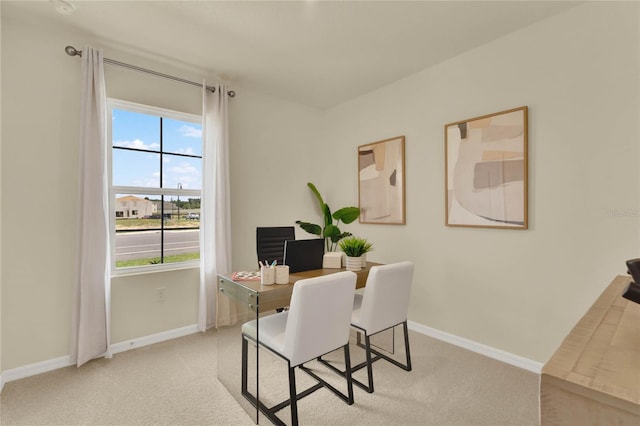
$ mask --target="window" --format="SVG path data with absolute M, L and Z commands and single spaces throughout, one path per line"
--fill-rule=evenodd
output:
M 202 165 L 202 138 L 201 117 L 117 100 L 109 100 L 111 152 L 110 158 L 111 184 L 112 262 L 114 271 L 122 271 L 126 268 L 145 268 L 174 267 L 178 264 L 196 263 L 200 256 L 199 238 Z

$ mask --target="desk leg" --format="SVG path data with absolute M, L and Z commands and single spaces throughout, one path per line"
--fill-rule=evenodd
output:
M 257 366 L 257 346 L 243 338 L 241 330 L 243 323 L 257 319 L 257 313 L 252 304 L 246 301 L 251 300 L 250 294 L 241 293 L 242 288 L 231 287 L 232 284 L 223 281 L 218 283 L 219 287 L 218 296 L 218 305 L 223 303 L 228 314 L 224 318 L 217 317 L 217 378 L 257 425 L 259 421 L 257 405 L 245 398 L 244 394 L 258 395 Z

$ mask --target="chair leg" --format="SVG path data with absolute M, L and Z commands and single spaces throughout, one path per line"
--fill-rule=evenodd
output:
M 242 394 L 247 400 L 270 420 L 274 425 L 281 426 L 285 426 L 285 424 L 281 419 L 277 417 L 276 413 L 290 405 L 291 419 L 291 426 L 298 426 L 299 422 L 298 417 L 297 400 L 307 396 L 323 387 L 328 389 L 350 405 L 354 403 L 353 383 L 350 371 L 347 377 L 348 389 L 348 393 L 345 395 L 303 365 L 297 366 L 318 381 L 318 383 L 298 394 L 296 389 L 295 368 L 290 366 L 290 361 L 287 361 L 288 365 L 289 385 L 289 399 L 282 402 L 271 407 L 266 406 L 262 401 L 260 401 L 248 391 L 248 341 L 243 334 L 242 339 L 241 368 L 241 384 Z M 345 357 L 345 363 L 350 370 L 350 358 L 349 345 L 344 345 Z
M 365 331 L 365 343 L 366 361 L 367 365 L 368 383 L 368 388 L 365 390 L 369 393 L 373 393 L 374 391 L 373 378 L 373 374 L 371 354 L 371 348 L 370 337 Z
M 403 321 L 403 327 L 405 344 L 406 362 L 406 366 L 405 370 L 407 371 L 411 371 L 412 370 L 410 354 L 410 350 L 408 332 L 408 328 L 407 321 Z
M 408 339 L 408 335 L 406 327 L 407 327 L 405 322 L 404 326 L 405 336 L 405 344 L 406 358 L 407 364 L 404 364 L 384 354 L 383 354 L 372 348 L 369 348 L 371 352 L 376 355 L 376 358 L 373 358 L 374 361 L 378 359 L 384 359 L 393 364 L 406 371 L 411 371 L 411 365 L 409 345 Z
M 403 325 L 404 341 L 405 345 L 406 365 L 403 364 L 379 352 L 371 347 L 370 336 L 365 332 L 365 342 L 366 362 L 368 377 L 368 388 L 359 385 L 369 393 L 373 393 L 374 389 L 373 380 L 373 374 L 372 365 L 373 361 L 377 361 L 379 359 L 384 359 L 401 368 L 407 371 L 411 371 L 412 369 L 411 363 L 410 350 L 407 321 L 403 321 Z M 372 358 L 371 353 L 376 354 L 376 358 Z
M 291 414 L 292 426 L 297 426 L 298 424 L 297 402 L 297 398 L 295 378 L 295 367 L 289 366 L 289 380 L 290 402 L 290 408 Z
M 350 355 L 349 344 L 347 343 L 344 347 L 345 366 L 346 368 L 345 372 L 346 382 L 347 380 L 348 397 L 347 401 L 348 405 L 352 405 L 354 403 L 353 386 L 353 382 L 351 372 L 351 366 Z
M 351 382 L 369 393 L 373 393 L 374 389 L 373 378 L 373 362 L 384 359 L 406 371 L 412 371 L 408 330 L 407 321 L 403 321 L 403 326 L 406 361 L 406 365 L 400 362 L 383 354 L 372 348 L 370 337 L 365 330 L 361 329 L 364 335 L 365 345 L 357 344 L 365 350 L 366 360 L 358 365 L 351 367 L 349 359 L 348 365 L 345 357 L 346 370 L 342 371 L 337 368 L 321 357 L 317 357 L 317 360 L 334 371 L 346 377 L 348 372 L 350 376 L 355 372 L 362 368 L 367 367 L 368 386 L 362 383 L 351 376 Z

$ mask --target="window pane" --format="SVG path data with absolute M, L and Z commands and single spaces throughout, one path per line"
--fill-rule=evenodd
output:
M 201 189 L 201 180 L 202 160 L 199 158 L 194 158 L 165 154 L 163 157 L 163 188 L 190 189 Z
M 117 194 L 114 201 L 116 222 L 115 249 L 116 253 L 115 257 L 116 267 L 142 266 L 163 263 L 174 263 L 199 259 L 199 253 L 200 197 L 194 197 L 173 195 L 169 196 L 151 195 L 137 195 Z M 164 234 L 164 244 L 162 248 Z
M 115 236 L 116 266 L 121 267 L 148 265 L 160 262 L 161 252 L 161 221 L 158 207 L 161 202 L 159 196 L 153 196 L 117 194 L 115 198 L 115 222 L 116 232 Z
M 134 112 L 124 110 L 112 109 L 112 134 L 113 146 L 117 146 L 156 151 L 160 151 L 160 118 L 156 116 Z
M 200 197 L 175 196 L 164 196 L 165 215 L 165 219 L 164 242 L 164 263 L 173 263 L 199 259 L 200 248 L 199 241 L 200 211 Z
M 159 188 L 160 182 L 160 154 L 125 150 L 117 149 L 113 149 L 112 166 L 112 178 L 114 186 L 129 186 Z
M 163 151 L 166 152 L 202 156 L 202 129 L 200 124 L 176 120 L 167 118 L 163 118 Z

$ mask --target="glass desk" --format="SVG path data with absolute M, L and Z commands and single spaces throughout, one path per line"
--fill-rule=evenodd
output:
M 347 269 L 320 269 L 289 274 L 289 284 L 260 285 L 260 281 L 242 280 L 232 280 L 232 273 L 218 275 L 217 286 L 218 290 L 217 329 L 217 375 L 218 379 L 248 414 L 256 424 L 260 424 L 260 363 L 265 359 L 258 351 L 257 345 L 249 343 L 247 369 L 243 372 L 241 358 L 242 342 L 241 327 L 245 322 L 275 313 L 276 308 L 288 307 L 295 282 L 302 279 L 332 274 Z M 378 263 L 368 262 L 366 267 L 356 272 L 357 276 L 356 288 L 365 287 L 370 268 Z M 242 376 L 247 376 L 247 389 L 242 390 Z M 256 398 L 248 398 L 242 395 L 248 392 Z M 257 331 L 259 337 L 259 327 Z

